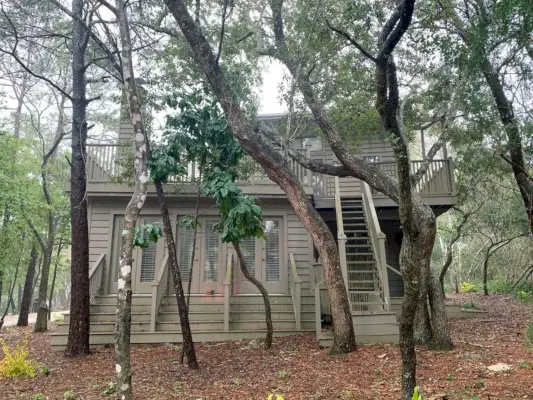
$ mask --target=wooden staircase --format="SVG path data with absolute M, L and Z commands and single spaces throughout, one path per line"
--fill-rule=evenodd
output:
M 224 331 L 224 297 L 220 295 L 208 296 L 191 296 L 189 319 L 194 342 L 215 342 L 236 339 L 259 339 L 264 337 L 265 333 L 264 307 L 262 297 L 257 295 L 246 295 L 230 296 L 230 331 Z M 160 309 L 156 319 L 155 332 L 150 330 L 150 320 L 151 296 L 133 295 L 132 303 L 131 343 L 178 343 L 182 341 L 180 321 L 175 297 L 168 295 L 163 297 Z M 302 296 L 301 317 L 301 330 L 297 330 L 291 295 L 271 295 L 271 301 L 274 336 L 283 336 L 300 333 L 315 333 L 315 325 L 314 296 Z M 116 295 L 100 295 L 95 297 L 91 306 L 90 327 L 91 325 L 90 343 L 92 347 L 114 343 L 114 337 L 116 310 Z M 70 315 L 66 313 L 64 322 L 58 324 L 57 332 L 52 334 L 52 350 L 64 350 L 67 342 Z
M 361 197 L 341 198 L 341 206 L 344 231 L 346 238 L 345 244 L 346 254 L 347 280 L 349 298 L 353 312 L 376 311 L 386 311 L 386 304 L 384 298 L 384 290 L 373 249 L 373 245 L 363 207 L 363 201 Z

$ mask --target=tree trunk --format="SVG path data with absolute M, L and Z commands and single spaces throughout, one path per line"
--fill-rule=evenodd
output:
M 454 348 L 448 324 L 445 302 L 444 293 L 441 288 L 440 282 L 435 271 L 430 266 L 429 271 L 428 293 L 431 310 L 431 326 L 432 330 L 431 335 L 431 340 L 429 343 L 429 348 L 436 350 L 450 350 Z
M 178 261 L 172 228 L 163 187 L 161 181 L 155 181 L 156 190 L 160 206 L 161 214 L 163 220 L 164 232 L 169 258 L 170 267 L 172 275 L 179 313 L 183 344 L 183 354 L 187 357 L 188 367 L 191 369 L 198 369 L 198 364 L 196 358 L 194 345 L 190 328 L 188 313 L 188 308 L 186 303 Z
M 483 266 L 483 287 L 484 295 L 487 296 L 489 295 L 487 284 L 488 280 L 488 267 L 490 256 L 489 251 L 490 253 L 490 247 L 489 250 L 486 255 Z
M 356 349 L 355 337 L 352 318 L 345 283 L 341 271 L 339 254 L 332 234 L 322 218 L 310 203 L 307 195 L 291 170 L 277 151 L 271 146 L 267 144 L 248 122 L 245 114 L 240 107 L 206 39 L 203 35 L 199 26 L 194 22 L 189 13 L 184 1 L 180 0 L 165 0 L 166 5 L 178 24 L 192 50 L 193 55 L 198 65 L 205 74 L 210 85 L 221 104 L 235 137 L 252 158 L 260 164 L 271 180 L 278 184 L 285 193 L 295 213 L 311 236 L 321 258 L 324 270 L 324 274 L 329 294 L 333 318 L 334 342 L 331 350 L 332 354 L 352 352 Z
M 271 312 L 271 307 L 268 292 L 259 280 L 249 274 L 243 253 L 239 243 L 235 241 L 236 242 L 232 242 L 233 248 L 234 247 L 238 257 L 241 271 L 245 278 L 258 288 L 263 298 L 265 310 L 265 318 L 267 330 L 264 347 L 269 350 L 272 346 L 273 332 L 273 328 Z
M 48 312 L 49 306 L 47 303 L 48 295 L 48 287 L 49 273 L 53 248 L 54 228 L 49 229 L 49 236 L 47 239 L 47 244 L 45 248 L 43 248 L 43 262 L 39 287 L 38 298 L 38 303 L 39 307 L 36 321 L 34 329 L 34 332 L 43 332 L 47 331 Z M 53 216 L 49 219 L 49 223 L 53 217 Z
M 28 265 L 20 308 L 18 321 L 16 326 L 28 326 L 28 317 L 31 305 L 33 284 L 37 261 L 38 254 L 37 249 L 35 244 L 33 244 L 30 255 L 30 259 Z
M 87 108 L 85 70 L 86 32 L 81 22 L 73 17 L 72 47 L 72 133 L 71 150 L 72 154 L 71 169 L 71 186 L 70 195 L 71 217 L 71 290 L 73 294 L 70 306 L 70 315 L 68 339 L 64 355 L 69 356 L 85 355 L 89 354 L 90 316 L 89 269 L 89 246 L 88 223 L 86 189 L 86 166 L 87 154 L 86 147 L 88 126 L 86 112 Z M 72 0 L 72 14 L 82 20 L 85 0 Z
M 428 278 L 429 270 L 424 266 L 421 271 L 420 280 L 420 287 L 418 299 L 418 303 L 415 318 L 414 339 L 416 344 L 423 345 L 429 345 L 432 336 L 430 318 L 428 307 Z
M 56 255 L 56 259 L 54 267 L 53 277 L 50 291 L 49 300 L 49 308 L 48 319 L 51 320 L 52 312 L 52 302 L 55 284 L 56 280 L 58 263 L 59 262 L 59 258 L 62 248 L 62 238 L 60 238 Z
M 116 0 L 116 16 L 118 21 L 122 51 L 122 73 L 124 90 L 128 99 L 132 125 L 135 149 L 134 159 L 135 179 L 135 188 L 124 214 L 124 225 L 122 246 L 120 254 L 120 274 L 118 282 L 115 342 L 115 350 L 118 396 L 123 400 L 132 400 L 131 364 L 130 355 L 131 309 L 132 290 L 131 279 L 133 260 L 133 244 L 135 233 L 135 226 L 147 196 L 147 185 L 148 179 L 146 146 L 148 142 L 141 109 L 140 99 L 135 80 L 132 56 L 132 45 L 126 0 Z
M 432 224 L 430 219 L 427 224 L 421 226 L 421 230 L 412 235 L 408 232 L 404 232 L 400 254 L 400 264 L 404 285 L 404 295 L 401 314 L 399 322 L 400 338 L 399 342 L 402 361 L 402 399 L 406 400 L 411 399 L 416 383 L 416 353 L 414 335 L 414 325 L 416 312 L 419 301 L 420 284 L 419 280 L 421 272 L 429 262 L 432 250 L 435 233 L 435 228 L 434 219 Z
M 194 228 L 193 235 L 193 245 L 191 253 L 191 257 L 189 273 L 188 287 L 186 303 L 186 307 L 187 313 L 189 312 L 192 282 L 192 278 L 194 263 L 195 256 L 197 243 L 198 223 L 200 202 L 201 194 L 201 175 L 203 168 L 199 167 L 200 175 L 198 181 L 198 189 L 196 207 Z M 180 364 L 183 364 L 185 353 L 185 346 L 183 346 L 180 357 Z
M 24 243 L 22 242 L 21 248 L 16 266 L 14 278 L 8 296 L 8 300 L 6 308 L 1 318 L 0 319 L 0 331 L 3 326 L 5 317 L 8 312 L 9 306 L 11 303 L 13 308 L 14 306 L 13 297 L 14 289 L 17 283 L 19 269 L 23 251 L 24 251 Z

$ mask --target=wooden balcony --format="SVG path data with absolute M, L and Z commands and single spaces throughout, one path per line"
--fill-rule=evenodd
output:
M 127 184 L 133 176 L 131 147 L 114 144 L 89 144 L 87 148 L 87 176 L 90 192 L 107 191 L 131 192 L 131 188 Z M 456 197 L 453 164 L 452 158 L 433 160 L 426 173 L 415 187 L 416 192 L 426 199 L 430 205 L 452 205 L 456 203 Z M 292 160 L 288 163 L 305 188 L 307 193 L 313 196 L 317 208 L 333 208 L 335 194 L 334 177 L 315 173 L 305 169 L 297 163 Z M 263 171 L 259 170 L 251 174 L 246 181 L 239 182 L 245 192 L 258 195 L 269 194 L 281 195 L 284 193 L 267 176 Z M 355 178 L 340 178 L 339 182 L 340 186 L 341 197 L 361 197 L 361 181 Z M 191 193 L 196 193 L 195 184 L 197 173 L 195 165 L 191 164 L 188 169 L 188 174 L 171 180 L 171 184 L 182 184 L 191 188 Z M 299 150 L 311 158 L 323 162 L 332 162 L 332 155 L 330 151 L 312 151 L 308 148 Z M 373 191 L 372 195 L 376 207 L 382 207 L 395 206 L 394 202 L 380 193 Z M 390 176 L 396 177 L 396 163 L 392 161 L 374 163 L 383 170 Z M 422 161 L 412 161 L 412 173 L 419 169 Z

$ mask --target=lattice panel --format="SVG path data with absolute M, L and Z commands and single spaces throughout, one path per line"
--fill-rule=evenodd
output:
M 266 249 L 266 282 L 279 282 L 280 278 L 280 262 L 279 227 L 279 221 L 266 220 L 265 223 Z
M 183 227 L 179 227 L 178 232 L 179 254 L 179 264 L 180 274 L 183 281 L 189 281 L 190 277 L 192 252 L 194 244 L 194 230 Z
M 115 264 L 114 269 L 115 267 L 115 274 L 114 281 L 116 282 L 118 281 L 120 266 L 120 258 L 122 243 L 122 232 L 124 229 L 124 217 L 116 217 L 115 221 L 115 225 L 118 227 L 115 233 L 115 261 L 114 259 Z
M 219 237 L 219 233 L 213 230 L 213 228 L 217 221 L 207 221 L 206 225 L 205 240 L 205 250 L 204 273 L 204 282 L 217 282 L 218 277 L 219 255 L 219 244 L 220 240 Z

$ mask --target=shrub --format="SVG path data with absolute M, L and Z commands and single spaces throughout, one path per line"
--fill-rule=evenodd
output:
M 51 320 L 54 322 L 60 322 L 64 321 L 64 314 L 60 313 L 52 313 Z
M 521 290 L 518 290 L 520 291 L 517 291 L 515 297 L 519 300 L 524 302 L 528 302 L 531 301 L 532 297 L 532 293 Z
M 277 394 L 269 394 L 267 398 L 267 400 L 285 400 L 284 396 Z
M 505 280 L 501 279 L 496 279 L 498 280 L 492 280 L 487 282 L 487 288 L 490 293 L 509 293 L 512 291 L 512 287 L 511 283 Z
M 117 388 L 116 389 L 117 384 L 115 382 L 111 381 L 112 382 L 109 382 L 103 392 L 103 395 L 112 395 L 116 394 Z
M 38 366 L 36 363 L 29 359 L 29 352 L 27 339 L 17 344 L 13 350 L 11 350 L 4 340 L 0 338 L 0 344 L 4 353 L 4 357 L 0 362 L 0 376 L 7 378 L 12 378 L 25 377 L 34 378 Z
M 41 368 L 41 371 L 44 376 L 49 376 L 51 372 L 51 370 L 49 366 L 45 365 L 44 364 Z
M 467 293 L 470 292 L 477 292 L 477 287 L 474 283 L 466 282 L 462 282 L 460 286 L 460 291 L 463 292 Z
M 68 390 L 64 392 L 63 396 L 65 400 L 76 400 L 77 398 L 77 397 L 76 393 L 72 390 Z
M 462 305 L 462 308 L 466 309 L 475 310 L 477 309 L 477 307 L 473 301 L 474 300 L 470 300 Z
M 412 399 L 413 400 L 423 400 L 422 396 L 419 391 L 419 388 L 417 387 L 415 387 L 414 392 Z
M 32 396 L 32 400 L 48 400 L 48 397 L 40 393 L 39 393 L 37 394 L 36 394 Z

